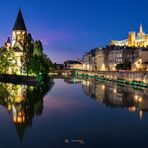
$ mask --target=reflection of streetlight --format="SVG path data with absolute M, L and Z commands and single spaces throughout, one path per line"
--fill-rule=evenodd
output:
M 135 112 L 136 111 L 136 107 L 134 106 L 132 106 L 127 109 L 130 111 Z
M 140 110 L 139 114 L 141 121 L 143 116 L 143 111 L 141 110 Z
M 117 93 L 117 89 L 115 87 L 113 91 L 115 93 Z
M 102 90 L 105 90 L 105 85 L 102 85 Z
M 102 67 L 102 71 L 105 71 L 105 65 L 103 63 Z

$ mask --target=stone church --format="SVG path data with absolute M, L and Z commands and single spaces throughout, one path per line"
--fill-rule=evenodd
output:
M 21 68 L 22 66 L 22 60 L 24 52 L 23 53 L 24 47 L 24 42 L 25 36 L 27 33 L 27 31 L 23 16 L 21 10 L 22 9 L 19 9 L 17 17 L 12 31 L 12 43 L 10 37 L 8 37 L 7 41 L 4 46 L 5 48 L 9 50 L 11 48 L 14 50 L 14 54 L 16 59 L 16 65 L 15 70 L 14 70 L 16 74 L 21 74 L 22 72 Z M 12 69 L 11 70 L 10 68 L 9 73 L 12 73 Z

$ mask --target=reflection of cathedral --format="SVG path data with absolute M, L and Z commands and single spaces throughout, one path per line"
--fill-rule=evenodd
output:
M 129 32 L 128 37 L 128 39 L 124 40 L 116 41 L 118 40 L 112 40 L 110 44 L 113 45 L 118 46 L 122 46 L 137 47 L 147 47 L 148 45 L 148 34 L 145 34 L 143 31 L 143 29 L 142 24 L 140 25 L 139 34 L 138 32 L 136 36 L 136 32 Z

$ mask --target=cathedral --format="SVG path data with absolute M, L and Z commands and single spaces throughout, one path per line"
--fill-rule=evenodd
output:
M 21 68 L 22 66 L 23 57 L 24 51 L 23 53 L 24 47 L 24 42 L 25 36 L 27 33 L 26 25 L 25 24 L 21 10 L 19 8 L 19 10 L 14 26 L 12 32 L 12 43 L 10 37 L 8 37 L 7 41 L 4 46 L 5 48 L 9 50 L 11 47 L 14 51 L 14 53 L 16 60 L 16 65 L 17 65 L 14 69 L 13 71 L 15 71 L 15 74 L 21 74 L 22 72 Z M 9 73 L 13 73 L 11 68 L 10 67 Z
M 128 37 L 128 39 L 117 41 L 119 40 L 112 40 L 110 44 L 111 45 L 117 46 L 121 46 L 136 47 L 147 47 L 148 45 L 148 34 L 145 34 L 145 32 L 143 30 L 142 24 L 140 24 L 140 28 L 138 33 L 136 35 L 136 32 L 129 32 Z

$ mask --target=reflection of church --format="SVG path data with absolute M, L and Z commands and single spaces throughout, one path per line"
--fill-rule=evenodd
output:
M 26 129 L 32 126 L 32 121 L 35 116 L 41 115 L 41 114 L 43 110 L 43 98 L 46 93 L 47 93 L 48 89 L 44 90 L 41 88 L 36 87 L 38 86 L 33 86 L 17 85 L 9 83 L 0 83 L 0 105 L 5 106 L 10 114 L 12 115 L 14 125 L 15 125 L 20 140 L 23 140 L 23 137 Z
M 128 39 L 122 40 L 118 41 L 120 40 L 112 40 L 110 44 L 113 45 L 117 46 L 121 46 L 136 47 L 147 47 L 148 45 L 148 34 L 145 34 L 143 31 L 142 23 L 140 26 L 139 33 L 136 34 L 136 32 L 129 32 L 128 37 Z
M 9 36 L 7 40 L 7 41 L 4 46 L 5 48 L 9 50 L 10 48 L 14 49 L 15 53 L 14 54 L 16 58 L 16 62 L 17 66 L 15 67 L 15 71 L 18 75 L 21 71 L 20 71 L 21 69 L 24 50 L 24 43 L 25 35 L 27 34 L 27 30 L 25 24 L 22 14 L 21 10 L 19 10 L 15 23 L 13 28 L 12 35 L 12 43 Z
M 54 83 L 51 78 L 50 84 L 48 83 L 47 83 L 43 85 L 39 85 L 31 86 L 8 83 L 0 83 L 0 105 L 5 107 L 12 116 L 13 120 L 13 124 L 15 125 L 20 140 L 23 140 L 23 137 L 26 129 L 31 127 L 32 125 L 33 118 L 42 114 L 44 106 L 43 105 L 43 99 L 46 93 L 50 91 L 54 84 Z

